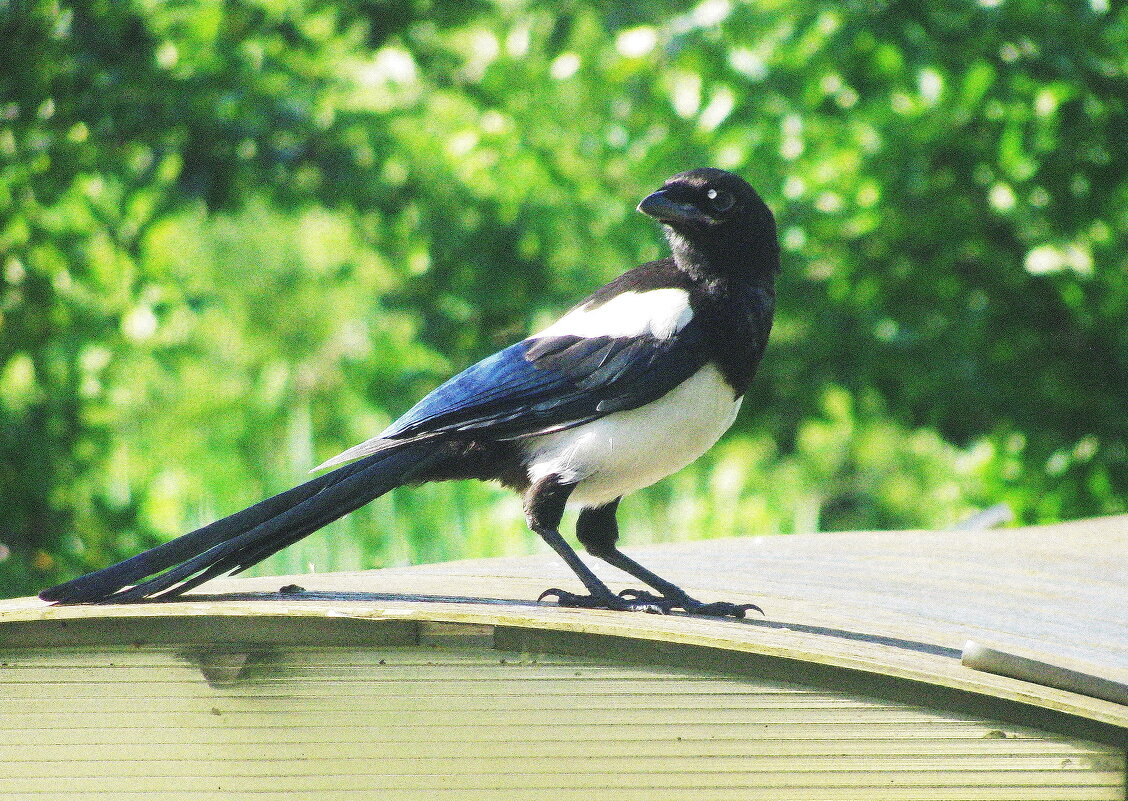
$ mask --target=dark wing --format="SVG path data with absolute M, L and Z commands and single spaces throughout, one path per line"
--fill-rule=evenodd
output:
M 618 411 L 636 408 L 660 398 L 702 368 L 708 360 L 703 333 L 696 320 L 692 320 L 672 338 L 549 336 L 524 340 L 468 368 L 433 391 L 381 434 L 381 439 L 393 440 L 438 433 L 474 433 L 501 439 L 514 439 L 572 427 Z

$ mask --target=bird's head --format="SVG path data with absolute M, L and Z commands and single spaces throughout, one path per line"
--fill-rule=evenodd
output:
M 677 174 L 666 181 L 662 188 L 643 199 L 637 209 L 664 224 L 676 260 L 682 268 L 705 272 L 774 273 L 778 271 L 779 251 L 775 222 L 771 211 L 753 188 L 739 176 L 717 168 L 700 168 Z

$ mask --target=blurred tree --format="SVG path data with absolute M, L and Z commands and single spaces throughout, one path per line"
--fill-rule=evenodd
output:
M 660 536 L 943 524 L 977 506 L 1007 499 L 1027 522 L 1125 510 L 1128 265 L 1128 7 L 1118 1 L 830 2 L 572 3 L 425 2 L 61 0 L 0 3 L 0 451 L 0 543 L 13 554 L 0 564 L 0 587 L 18 593 L 116 558 L 295 482 L 305 468 L 376 429 L 453 370 L 519 336 L 629 265 L 661 253 L 658 234 L 630 211 L 632 202 L 674 171 L 707 163 L 737 170 L 759 187 L 778 212 L 787 257 L 774 342 L 737 434 L 718 454 L 637 502 L 637 523 Z M 381 535 L 348 565 L 491 551 L 521 535 L 517 510 L 486 490 L 437 488 L 355 515 L 344 543 Z

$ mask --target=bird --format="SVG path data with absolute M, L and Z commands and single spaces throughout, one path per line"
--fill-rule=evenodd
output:
M 699 601 L 619 550 L 616 512 L 621 498 L 680 470 L 706 452 L 732 424 L 766 347 L 773 321 L 780 256 L 775 216 L 753 187 L 733 172 L 707 167 L 677 173 L 639 203 L 637 210 L 662 224 L 671 255 L 630 269 L 580 302 L 551 325 L 471 366 L 436 388 L 378 435 L 342 452 L 314 470 L 334 468 L 300 485 L 118 563 L 41 591 L 38 597 L 57 604 L 134 602 L 174 598 L 217 576 L 238 573 L 396 487 L 456 479 L 494 480 L 520 493 L 527 525 L 573 570 L 585 592 L 549 588 L 538 598 L 565 607 L 742 618 L 757 605 Z M 574 534 L 589 554 L 629 574 L 649 588 L 613 592 L 576 553 L 559 531 L 566 508 L 578 509 Z

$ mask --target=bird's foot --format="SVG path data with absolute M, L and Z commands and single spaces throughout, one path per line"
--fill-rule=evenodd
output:
M 702 603 L 684 593 L 672 596 L 656 595 L 644 590 L 627 589 L 618 593 L 621 598 L 638 603 L 649 603 L 659 607 L 665 614 L 679 609 L 691 614 L 722 618 L 727 617 L 743 619 L 748 611 L 755 611 L 764 614 L 762 609 L 754 604 L 736 604 L 725 602 Z
M 555 588 L 544 591 L 539 597 L 538 602 L 553 597 L 559 606 L 570 608 L 605 609 L 616 611 L 638 611 L 659 614 L 668 614 L 679 609 L 691 614 L 721 618 L 729 617 L 743 619 L 750 610 L 764 614 L 762 609 L 754 604 L 736 604 L 724 602 L 703 603 L 683 593 L 671 596 L 658 595 L 644 590 L 628 589 L 621 591 L 618 595 L 600 594 L 579 595 Z
M 559 606 L 569 608 L 604 609 L 616 611 L 633 611 L 660 614 L 669 612 L 662 604 L 653 602 L 652 598 L 658 601 L 666 600 L 656 596 L 634 599 L 610 593 L 602 594 L 577 595 L 558 588 L 552 588 L 543 592 L 538 598 L 538 602 L 550 598 L 554 598 Z

